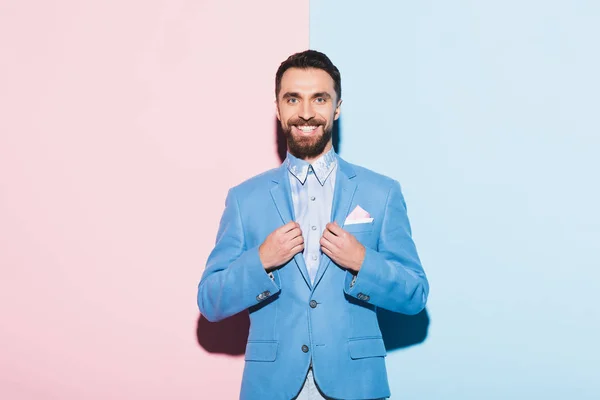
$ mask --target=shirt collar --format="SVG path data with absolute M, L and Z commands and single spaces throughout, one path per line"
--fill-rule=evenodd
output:
M 336 153 L 332 147 L 328 152 L 324 154 L 311 164 L 294 156 L 288 152 L 284 162 L 287 168 L 300 182 L 303 186 L 306 181 L 308 174 L 314 172 L 315 176 L 321 185 L 322 187 L 331 173 L 337 165 Z

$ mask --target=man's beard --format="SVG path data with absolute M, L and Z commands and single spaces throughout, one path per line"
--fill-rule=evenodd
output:
M 288 128 L 283 130 L 286 138 L 289 152 L 296 157 L 301 159 L 314 158 L 322 154 L 331 138 L 332 134 L 332 126 L 326 128 L 326 122 L 322 120 L 312 119 L 308 121 L 289 120 L 288 124 Z M 317 126 L 316 131 L 321 126 L 323 130 L 323 134 L 319 136 L 304 136 L 295 138 L 291 131 L 293 126 Z

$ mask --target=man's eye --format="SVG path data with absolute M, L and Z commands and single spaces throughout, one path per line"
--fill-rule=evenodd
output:
M 315 99 L 316 103 L 321 104 L 325 103 L 326 101 L 326 99 L 322 97 L 319 97 Z
M 297 99 L 295 98 L 290 98 L 286 101 L 290 104 L 295 104 L 297 103 Z

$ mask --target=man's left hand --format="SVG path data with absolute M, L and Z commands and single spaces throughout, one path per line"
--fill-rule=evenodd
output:
M 362 265 L 366 251 L 364 246 L 351 234 L 342 228 L 335 222 L 328 223 L 320 241 L 322 251 L 337 264 L 345 268 L 355 272 L 359 271 Z

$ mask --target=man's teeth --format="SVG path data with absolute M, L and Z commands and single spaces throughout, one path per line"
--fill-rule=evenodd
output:
M 301 130 L 306 133 L 310 132 L 316 129 L 318 127 L 314 126 L 298 126 L 297 128 Z

